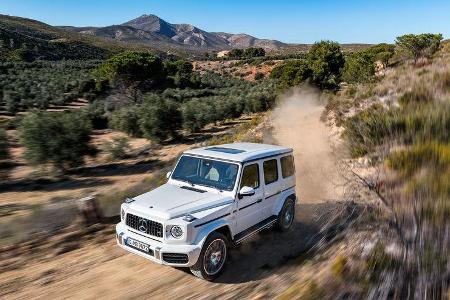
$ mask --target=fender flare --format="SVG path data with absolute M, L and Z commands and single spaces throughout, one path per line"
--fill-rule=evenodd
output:
M 221 219 L 206 225 L 198 232 L 196 237 L 194 241 L 194 243 L 202 247 L 205 241 L 210 234 L 220 228 L 227 227 L 232 237 L 232 233 L 230 225 L 228 221 L 229 220 Z
M 275 215 L 278 215 L 280 212 L 285 202 L 289 199 L 290 199 L 294 200 L 294 204 L 296 204 L 297 200 L 297 196 L 296 195 L 294 190 L 294 192 L 290 191 L 286 191 L 288 192 L 282 194 L 281 197 L 281 198 L 285 200 L 281 201 L 279 201 L 279 202 L 275 209 Z

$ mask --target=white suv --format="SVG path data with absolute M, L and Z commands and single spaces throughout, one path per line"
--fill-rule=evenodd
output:
M 158 263 L 178 267 L 189 267 L 194 275 L 207 280 L 214 280 L 222 271 L 228 255 L 229 246 L 238 244 L 263 229 L 274 225 L 281 231 L 289 230 L 293 223 L 296 203 L 294 158 L 292 149 L 278 146 L 250 143 L 236 143 L 199 148 L 184 152 L 177 162 L 175 169 L 167 174 L 168 179 L 167 183 L 151 191 L 125 201 L 121 207 L 121 221 L 116 227 L 116 236 L 118 244 L 124 249 Z

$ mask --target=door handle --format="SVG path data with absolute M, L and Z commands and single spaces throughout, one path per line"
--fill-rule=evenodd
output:
M 255 202 L 257 203 L 261 203 L 262 201 L 262 199 L 259 199 Z

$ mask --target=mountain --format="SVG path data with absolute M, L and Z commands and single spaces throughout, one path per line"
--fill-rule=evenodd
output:
M 0 59 L 33 61 L 37 59 L 50 60 L 73 59 L 104 59 L 114 53 L 126 50 L 150 50 L 163 56 L 168 53 L 181 55 L 194 52 L 181 45 L 177 44 L 169 38 L 155 33 L 138 30 L 132 27 L 118 25 L 99 28 L 91 27 L 60 27 L 52 26 L 36 20 L 0 14 Z M 146 40 L 152 40 L 152 44 L 139 42 L 135 37 L 141 37 Z
M 72 59 L 94 59 L 103 58 L 110 54 L 110 50 L 93 41 L 86 38 L 85 36 L 72 33 L 46 24 L 38 21 L 23 18 L 0 15 L 0 59 L 3 57 L 10 57 L 11 59 L 26 60 L 44 59 L 49 60 Z
M 104 27 L 72 27 L 66 26 L 62 28 L 78 32 L 78 33 L 108 38 L 129 42 L 134 42 L 146 44 L 162 43 L 175 46 L 184 46 L 193 49 L 199 49 L 220 50 L 233 48 L 262 47 L 268 50 L 276 50 L 287 45 L 275 40 L 261 39 L 245 34 L 234 34 L 219 32 L 208 32 L 189 24 L 172 24 L 154 15 L 149 15 L 144 15 L 119 25 L 115 25 Z

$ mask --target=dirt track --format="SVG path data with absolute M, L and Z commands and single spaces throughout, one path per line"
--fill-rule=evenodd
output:
M 268 230 L 263 232 L 231 253 L 231 259 L 226 270 L 216 283 L 211 283 L 200 280 L 185 271 L 157 265 L 135 255 L 127 253 L 116 246 L 113 239 L 114 225 L 110 224 L 93 236 L 75 242 L 79 248 L 66 253 L 59 253 L 75 241 L 57 244 L 54 249 L 40 254 L 39 248 L 32 251 L 17 250 L 21 256 L 10 255 L 0 264 L 0 298 L 16 299 L 35 298 L 70 298 L 83 299 L 106 298 L 112 299 L 123 298 L 151 298 L 165 299 L 182 298 L 186 299 L 211 298 L 235 298 L 274 297 L 291 286 L 298 276 L 298 266 L 313 255 L 309 250 L 323 235 L 322 228 L 333 216 L 335 211 L 340 208 L 332 182 L 323 178 L 336 178 L 334 173 L 330 173 L 333 166 L 327 134 L 327 128 L 319 120 L 323 108 L 316 103 L 317 95 L 315 91 L 308 89 L 288 97 L 273 113 L 274 137 L 279 143 L 292 146 L 296 152 L 296 164 L 298 175 L 298 190 L 301 200 L 296 213 L 296 222 L 292 232 L 281 234 Z

